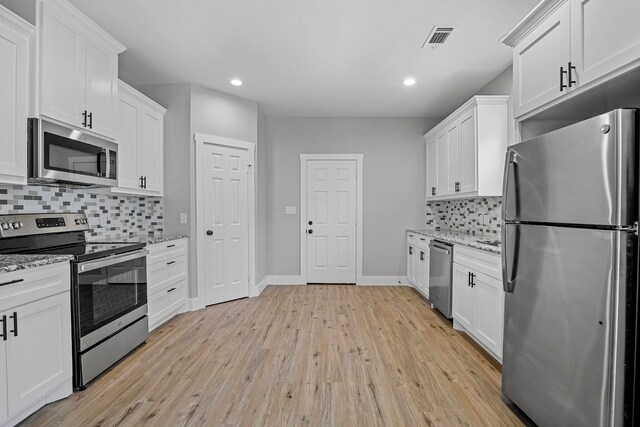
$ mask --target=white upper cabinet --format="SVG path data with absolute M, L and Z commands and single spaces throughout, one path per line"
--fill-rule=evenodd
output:
M 571 0 L 571 51 L 573 64 L 577 69 L 577 76 L 578 84 L 584 85 L 640 59 L 640 26 L 638 22 L 640 15 L 640 0 Z
M 508 96 L 475 96 L 424 136 L 427 142 L 426 149 L 427 200 L 438 200 L 467 197 L 488 196 L 500 196 L 502 192 L 502 174 L 508 136 Z
M 166 109 L 123 82 L 119 82 L 119 100 L 117 112 L 118 116 L 117 136 L 118 146 L 118 187 L 111 190 L 114 192 L 140 195 L 163 196 L 163 154 L 164 116 Z
M 82 14 L 65 0 L 39 0 L 38 17 L 38 65 L 37 75 L 39 94 L 39 112 L 41 116 L 115 140 L 118 80 L 118 55 L 126 49 L 92 21 Z
M 640 26 L 636 25 L 640 13 L 640 2 L 636 0 L 542 0 L 502 41 L 513 48 L 514 78 L 514 117 L 525 119 L 565 100 L 584 92 L 640 65 Z
M 569 83 L 569 77 L 567 68 L 570 60 L 570 21 L 569 4 L 565 4 L 548 17 L 549 18 L 516 46 L 513 53 L 514 75 L 518 76 L 518 84 L 514 84 L 514 99 L 515 117 L 519 116 L 561 96 L 566 91 L 570 90 Z
M 27 126 L 29 87 L 28 83 L 30 38 L 34 30 L 32 26 L 0 5 L 0 154 L 0 183 L 11 184 L 27 184 Z

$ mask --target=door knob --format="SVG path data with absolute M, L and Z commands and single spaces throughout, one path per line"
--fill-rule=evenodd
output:
M 308 232 L 308 234 L 313 234 L 313 230 L 311 229 L 309 229 Z
M 211 230 L 207 230 L 206 232 L 207 236 L 211 236 L 213 235 L 213 231 Z
M 311 225 L 313 224 L 313 221 L 308 221 L 308 224 Z

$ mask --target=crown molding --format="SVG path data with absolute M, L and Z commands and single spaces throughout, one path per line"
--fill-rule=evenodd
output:
M 521 41 L 548 17 L 568 0 L 542 0 L 535 8 L 506 35 L 499 40 L 507 46 L 514 47 Z
M 0 23 L 3 23 L 22 35 L 27 38 L 35 31 L 35 27 L 28 22 L 12 12 L 8 9 L 1 5 L 0 6 Z

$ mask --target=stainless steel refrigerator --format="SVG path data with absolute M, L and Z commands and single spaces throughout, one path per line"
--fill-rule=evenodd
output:
M 639 425 L 633 416 L 637 375 L 636 332 L 638 272 L 638 159 L 640 139 L 638 133 L 638 109 L 619 109 L 611 112 L 509 147 L 506 158 L 503 194 L 503 274 L 505 293 L 505 315 L 502 392 L 507 401 L 511 401 L 539 426 L 606 426 Z

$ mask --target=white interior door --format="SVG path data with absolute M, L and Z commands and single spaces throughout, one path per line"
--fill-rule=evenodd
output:
M 356 283 L 356 249 L 357 187 L 356 182 L 357 164 L 355 160 L 307 160 L 307 233 L 306 237 L 307 251 L 307 283 Z
M 248 205 L 248 151 L 242 149 L 211 144 L 204 144 L 204 155 L 199 161 L 203 162 L 203 221 L 205 233 L 204 240 L 204 263 L 203 267 L 205 283 L 205 301 L 207 305 L 219 303 L 249 296 Z

